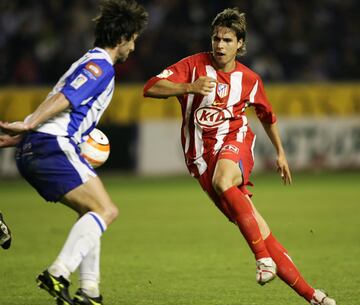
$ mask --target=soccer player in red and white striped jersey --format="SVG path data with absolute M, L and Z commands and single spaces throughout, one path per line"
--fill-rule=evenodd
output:
M 324 305 L 336 305 L 336 302 L 320 290 L 312 288 L 303 278 L 282 245 L 275 239 L 265 221 L 256 209 L 250 199 L 251 194 L 246 187 L 251 184 L 249 179 L 254 163 L 253 151 L 255 136 L 249 126 L 245 111 L 247 107 L 253 107 L 277 153 L 277 167 L 284 184 L 291 184 L 291 175 L 276 123 L 276 117 L 266 96 L 261 78 L 254 72 L 236 60 L 237 56 L 245 54 L 246 48 L 246 24 L 245 15 L 235 8 L 224 10 L 216 16 L 212 23 L 212 52 L 196 54 L 183 59 L 167 68 L 160 74 L 152 78 L 144 86 L 144 96 L 162 98 L 177 96 L 181 106 L 183 119 L 181 137 L 186 163 L 190 173 L 197 179 L 204 190 L 226 217 L 237 225 L 255 256 L 257 269 L 256 276 L 258 283 L 262 285 L 272 280 L 277 275 L 311 304 Z

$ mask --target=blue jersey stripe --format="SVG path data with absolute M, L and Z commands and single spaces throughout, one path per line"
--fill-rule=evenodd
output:
M 99 121 L 101 116 L 110 103 L 114 89 L 114 69 L 112 61 L 108 53 L 104 50 L 100 48 L 96 48 L 86 53 L 82 58 L 75 62 L 61 78 L 49 95 L 50 96 L 60 92 L 64 94 L 71 104 L 70 108 L 45 122 L 43 125 L 36 129 L 37 131 L 54 135 L 70 137 L 77 143 L 83 142 L 82 136 L 88 134 L 96 125 Z

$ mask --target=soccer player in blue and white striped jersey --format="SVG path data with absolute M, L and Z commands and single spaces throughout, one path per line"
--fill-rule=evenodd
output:
M 80 154 L 78 145 L 97 124 L 111 100 L 114 90 L 114 70 L 113 65 L 117 62 L 124 62 L 134 49 L 136 39 L 147 25 L 148 15 L 144 8 L 133 0 L 107 0 L 102 5 L 100 14 L 95 20 L 95 47 L 74 63 L 60 79 L 53 89 L 39 107 L 22 122 L 0 122 L 0 128 L 6 134 L 0 136 L 0 147 L 17 146 L 16 161 L 20 173 L 38 192 L 47 201 L 60 202 L 79 213 L 79 218 L 72 228 L 60 253 L 53 263 L 37 277 L 38 285 L 56 298 L 57 304 L 102 304 L 99 285 L 100 236 L 118 215 L 118 208 L 112 201 L 96 173 Z M 68 289 L 70 276 L 78 267 L 80 271 L 80 287 L 74 297 L 70 297 Z

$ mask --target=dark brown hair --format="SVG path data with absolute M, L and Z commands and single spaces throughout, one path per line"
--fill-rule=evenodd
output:
M 243 39 L 242 47 L 238 49 L 238 56 L 245 55 L 246 51 L 246 22 L 245 13 L 241 13 L 238 8 L 228 8 L 217 14 L 213 21 L 211 25 L 213 34 L 217 27 L 225 27 L 229 28 L 234 31 L 236 35 L 238 40 Z
M 148 15 L 143 6 L 138 4 L 135 0 L 105 0 L 100 7 L 100 15 L 95 18 L 95 41 L 94 45 L 97 47 L 108 47 L 112 48 L 114 47 L 123 40 L 129 41 L 134 34 L 139 34 L 146 28 L 148 20 Z

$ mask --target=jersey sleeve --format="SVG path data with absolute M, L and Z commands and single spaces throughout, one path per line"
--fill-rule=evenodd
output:
M 100 94 L 104 91 L 114 76 L 114 70 L 112 65 L 105 60 L 92 60 L 81 65 L 71 74 L 65 79 L 65 84 L 61 90 L 62 93 L 64 94 L 71 104 L 73 108 L 77 108 L 80 105 L 86 103 L 86 101 L 91 99 L 91 98 Z
M 146 93 L 148 89 L 152 87 L 155 83 L 162 79 L 165 79 L 172 82 L 177 83 L 187 83 L 191 81 L 190 65 L 190 61 L 189 58 L 186 58 L 170 66 L 165 69 L 159 74 L 155 76 L 148 80 L 144 86 L 144 94 Z
M 257 77 L 254 85 L 250 94 L 250 103 L 255 107 L 255 111 L 257 116 L 261 122 L 272 124 L 276 122 L 276 117 L 272 109 L 272 107 L 266 95 L 263 83 L 260 77 Z

